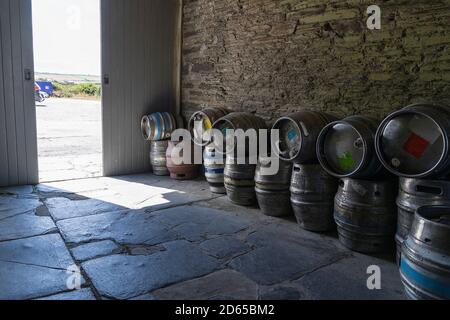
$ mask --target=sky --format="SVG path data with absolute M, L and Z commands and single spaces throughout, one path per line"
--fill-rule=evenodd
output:
M 35 72 L 40 72 L 66 74 L 74 74 L 101 75 L 101 70 L 100 63 L 101 59 L 100 16 L 100 0 L 32 0 L 33 8 L 33 32 L 34 44 Z

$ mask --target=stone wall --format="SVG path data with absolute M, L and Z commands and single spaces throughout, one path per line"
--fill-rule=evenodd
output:
M 268 120 L 305 108 L 330 111 L 340 116 L 364 114 L 381 118 L 389 112 L 414 102 L 433 101 L 450 102 L 450 1 L 440 0 L 391 1 L 338 0 L 184 0 L 183 38 L 182 103 L 183 112 L 186 117 L 205 106 L 224 106 L 236 111 L 255 112 Z M 369 30 L 366 25 L 368 15 L 366 11 L 370 4 L 378 4 L 382 9 L 381 30 Z

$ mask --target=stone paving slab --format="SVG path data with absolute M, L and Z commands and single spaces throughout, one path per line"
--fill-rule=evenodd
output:
M 125 209 L 140 209 L 145 208 L 149 211 L 154 211 L 199 201 L 210 199 L 215 196 L 210 193 L 205 181 L 201 180 L 190 182 L 190 184 L 180 185 L 172 180 L 165 178 L 159 179 L 152 175 L 137 175 L 132 177 L 137 180 L 130 180 L 129 177 L 105 178 L 92 179 L 93 185 L 88 185 L 82 179 L 78 185 L 72 181 L 66 181 L 39 185 L 37 188 L 44 197 L 53 197 L 59 193 L 61 197 L 74 200 L 85 200 L 84 202 L 71 204 L 69 200 L 59 199 L 47 199 L 47 203 L 51 206 L 56 217 L 63 214 L 63 218 L 68 218 L 88 215 L 90 210 L 95 210 L 96 205 L 100 209 L 93 213 L 104 212 L 116 210 L 115 206 Z M 72 210 L 68 213 L 64 213 L 64 205 L 65 203 L 73 209 L 81 209 L 76 211 Z M 74 195 L 78 195 L 78 199 L 74 199 Z M 112 209 L 108 210 L 109 205 Z
M 244 242 L 231 236 L 223 236 L 225 237 L 220 237 L 204 241 L 199 245 L 203 250 L 209 254 L 219 259 L 230 258 L 241 254 L 247 252 L 251 250 L 250 246 Z
M 2 280 L 0 283 L 0 300 L 20 300 L 37 298 L 53 294 L 67 290 L 67 280 L 69 276 L 65 270 L 55 269 L 24 264 L 0 261 L 0 277 Z M 81 284 L 84 284 L 84 279 L 82 278 Z
M 199 194 L 190 194 L 170 189 L 158 188 L 155 190 L 146 190 L 146 192 L 136 190 L 135 192 L 117 192 L 113 194 L 110 194 L 95 196 L 96 199 L 104 202 L 118 205 L 128 209 L 146 209 L 147 212 L 152 212 L 174 207 L 192 203 L 203 200 L 210 199 L 211 195 Z
M 221 270 L 203 277 L 173 285 L 165 288 L 153 291 L 152 295 L 155 299 L 164 300 L 220 300 L 224 299 L 228 300 L 256 300 L 258 296 L 258 285 L 240 273 L 232 270 Z
M 33 186 L 27 185 L 25 186 L 19 186 L 5 187 L 1 187 L 0 190 L 0 195 L 9 195 L 24 196 L 28 196 L 32 195 L 34 191 Z
M 195 245 L 185 241 L 176 241 L 165 244 L 166 251 L 157 252 L 148 256 L 137 256 L 115 255 L 97 259 L 86 262 L 82 266 L 97 289 L 100 295 L 110 298 L 119 299 L 126 299 L 139 296 L 159 288 L 175 283 L 199 277 L 211 273 L 219 267 L 218 260 L 206 255 Z
M 129 210 L 127 211 L 99 214 L 92 216 L 62 220 L 57 223 L 58 227 L 66 242 L 73 244 L 86 242 L 113 239 L 118 243 L 123 244 L 141 244 L 145 243 L 152 244 L 156 244 L 177 239 L 177 235 L 162 225 L 153 223 L 154 216 L 145 212 L 144 210 Z
M 187 239 L 191 241 L 201 241 L 210 236 L 232 234 L 248 227 L 247 220 L 239 219 L 222 211 L 192 206 L 181 206 L 173 208 L 162 210 L 152 214 L 142 210 L 131 210 L 64 220 L 58 222 L 57 224 L 65 240 L 70 243 L 80 243 L 88 241 L 112 239 L 121 244 L 148 244 L 153 245 L 181 238 Z
M 260 288 L 259 293 L 259 300 L 304 300 L 305 296 L 300 293 L 298 289 L 288 284 L 286 285 L 278 285 L 271 287 L 266 287 Z
M 56 196 L 60 193 L 71 193 L 92 192 L 104 190 L 107 190 L 111 184 L 112 178 L 102 178 L 96 178 L 76 180 L 69 180 L 58 182 L 49 182 L 38 184 L 36 187 L 37 192 L 43 195 Z
M 221 195 L 216 198 L 210 199 L 196 203 L 197 206 L 199 206 L 235 213 L 240 212 L 250 216 L 251 217 L 258 217 L 262 219 L 265 217 L 257 207 L 245 207 L 239 206 L 233 203 L 228 200 L 227 196 Z
M 0 221 L 6 218 L 25 213 L 30 212 L 36 212 L 34 211 L 43 204 L 37 198 L 18 198 L 14 196 L 8 195 L 10 196 L 4 196 L 0 195 Z
M 312 239 L 307 239 L 311 235 L 299 233 L 291 234 L 286 229 L 283 235 L 275 224 L 275 226 L 262 227 L 255 232 L 249 235 L 246 242 L 254 245 L 256 249 L 246 254 L 240 256 L 232 260 L 229 265 L 234 269 L 241 272 L 259 284 L 265 285 L 269 285 L 295 279 L 310 271 L 338 260 L 350 253 L 339 249 L 334 245 L 325 241 L 320 241 L 320 238 Z
M 21 214 L 4 219 L 0 220 L 0 241 L 12 240 L 17 239 L 36 236 L 46 234 L 57 231 L 56 226 L 53 221 L 50 217 L 42 217 L 38 216 L 33 213 L 28 213 L 24 214 Z
M 34 237 L 10 241 L 0 243 L 0 261 L 6 261 L 52 268 L 65 270 L 74 263 L 64 243 L 59 234 L 52 234 L 48 235 Z
M 396 264 L 372 257 L 354 253 L 352 257 L 347 258 L 316 271 L 293 283 L 299 290 L 305 299 L 340 300 L 340 299 L 353 300 L 401 299 L 405 299 L 400 277 Z M 371 275 L 367 273 L 367 268 L 373 265 L 379 266 L 381 270 L 381 290 L 369 290 L 367 287 L 367 279 Z
M 168 177 L 160 177 L 149 174 L 139 174 L 137 175 L 110 177 L 103 177 L 87 179 L 43 183 L 36 186 L 37 191 L 44 194 L 51 193 L 71 193 L 84 194 L 100 192 L 102 191 L 111 194 L 125 194 L 129 195 L 142 193 L 147 195 L 153 193 L 166 193 L 175 191 L 192 195 L 206 195 L 212 198 L 214 195 L 210 193 L 208 185 L 204 179 L 193 180 L 189 181 L 177 181 L 173 180 Z
M 129 299 L 129 300 L 140 301 L 153 301 L 157 300 L 153 295 L 149 294 L 143 294 L 145 295 L 140 295 L 140 296 Z
M 42 300 L 61 301 L 59 300 L 68 301 L 81 301 L 96 300 L 96 299 L 90 288 L 82 288 L 84 289 L 76 290 L 72 291 L 58 294 L 42 298 L 35 300 Z
M 73 248 L 71 251 L 74 257 L 78 261 L 84 261 L 89 260 L 103 256 L 109 255 L 121 250 L 114 242 L 109 240 L 104 240 L 106 241 L 102 241 L 90 243 Z
M 49 198 L 45 202 L 50 213 L 54 220 L 57 221 L 71 218 L 80 217 L 102 213 L 118 211 L 126 209 L 126 208 L 110 203 L 95 199 L 77 200 L 72 200 L 65 198 Z
M 192 241 L 201 241 L 217 235 L 228 235 L 236 233 L 249 227 L 249 221 L 241 217 L 229 214 L 223 211 L 191 205 L 193 206 L 183 206 L 160 211 L 156 213 L 152 223 L 164 225 L 180 237 Z

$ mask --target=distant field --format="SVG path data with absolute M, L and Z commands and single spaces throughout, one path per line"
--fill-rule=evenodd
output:
M 56 82 L 63 83 L 67 82 L 68 83 L 100 83 L 101 81 L 101 77 L 100 76 L 92 75 L 76 75 L 68 74 L 70 75 L 63 74 L 41 73 L 36 72 L 35 75 L 36 80 L 54 81 Z
M 100 76 L 84 75 L 65 75 L 61 74 L 39 73 L 35 73 L 35 80 L 49 81 L 52 82 L 54 90 L 53 96 L 61 98 L 73 98 L 80 99 L 99 100 L 101 96 L 101 91 Z

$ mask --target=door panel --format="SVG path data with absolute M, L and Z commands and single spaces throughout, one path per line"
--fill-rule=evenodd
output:
M 36 113 L 34 99 L 33 58 L 32 35 L 31 0 L 0 0 L 0 186 L 31 184 L 38 183 L 37 143 L 36 130 Z M 26 70 L 30 77 L 26 79 L 25 74 Z
M 149 143 L 143 140 L 140 130 L 140 122 L 143 115 L 158 111 L 166 111 L 176 113 L 179 92 L 177 84 L 179 63 L 175 59 L 179 45 L 181 0 L 102 0 L 102 66 L 104 77 L 108 83 L 103 82 L 103 153 L 104 175 L 108 176 L 125 174 L 146 172 L 150 170 L 149 155 Z

